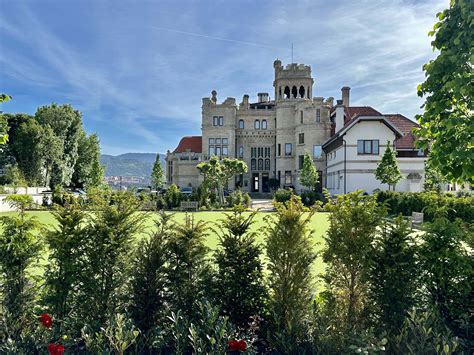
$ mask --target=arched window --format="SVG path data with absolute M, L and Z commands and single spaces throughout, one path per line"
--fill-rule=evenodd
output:
M 290 89 L 287 85 L 284 90 L 284 98 L 289 99 L 290 97 Z
M 251 170 L 256 170 L 256 159 L 251 159 Z
M 300 86 L 299 91 L 300 98 L 305 98 L 305 88 L 302 86 Z
M 265 130 L 267 129 L 267 120 L 263 119 L 265 120 L 262 120 L 262 129 Z
M 270 170 L 270 159 L 265 159 L 265 170 Z
M 302 109 L 300 112 L 300 123 L 303 124 L 304 120 L 304 116 L 303 111 Z
M 240 119 L 239 122 L 239 129 L 244 129 L 244 120 Z
M 255 129 L 259 130 L 260 128 L 260 122 L 259 120 L 255 120 L 254 127 Z
M 245 147 L 241 146 L 239 148 L 239 158 L 243 158 L 244 152 L 244 148 Z
M 258 170 L 263 170 L 263 159 L 258 159 Z
M 297 88 L 298 87 L 294 86 L 292 88 L 292 98 L 297 98 L 297 93 L 298 95 L 297 89 Z

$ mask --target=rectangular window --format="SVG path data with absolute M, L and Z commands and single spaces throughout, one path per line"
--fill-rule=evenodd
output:
M 267 129 L 267 120 L 262 120 L 262 129 L 265 130 Z
M 221 139 L 220 138 L 216 138 L 215 141 L 216 144 L 221 144 Z
M 298 156 L 299 166 L 299 170 L 303 169 L 304 160 L 304 156 L 303 155 L 299 155 L 301 156 Z
M 242 158 L 243 158 L 244 152 L 244 150 L 243 146 L 240 146 L 239 149 L 239 157 Z
M 213 145 L 215 141 L 214 142 L 214 138 L 209 138 L 209 144 L 212 145 Z
M 322 154 L 322 149 L 321 145 L 314 145 L 313 148 L 313 157 L 316 158 L 321 158 Z
M 285 143 L 285 155 L 287 156 L 291 156 L 292 154 L 292 144 L 290 143 Z
M 278 147 L 278 156 L 281 156 L 281 145 L 279 142 Z
M 291 171 L 285 171 L 285 185 L 289 185 L 292 184 L 292 178 Z
M 240 129 L 244 129 L 244 120 L 240 119 L 242 120 L 239 120 L 239 127 Z
M 224 145 L 223 147 L 222 145 L 222 155 L 227 156 L 228 154 L 228 146 Z
M 358 140 L 357 145 L 357 149 L 358 155 L 378 155 L 379 153 L 379 140 Z
M 209 155 L 211 155 L 211 156 L 215 154 L 214 147 L 215 146 L 211 145 L 209 147 Z
M 222 144 L 228 144 L 228 139 L 226 138 L 222 138 Z
M 263 159 L 259 159 L 258 162 L 258 170 L 263 170 Z
M 223 116 L 219 116 L 219 126 L 223 126 Z
M 254 127 L 255 129 L 259 130 L 260 128 L 260 122 L 259 120 L 255 120 Z
M 304 144 L 304 133 L 299 133 L 299 144 Z
M 251 149 L 251 157 L 256 157 L 256 149 L 257 148 L 253 147 Z
M 213 126 L 218 126 L 219 120 L 218 116 L 213 116 Z
M 316 111 L 316 122 L 319 123 L 321 118 L 321 111 L 322 110 L 318 109 Z
M 280 185 L 281 182 L 281 171 L 278 171 L 277 178 Z
M 215 155 L 220 156 L 221 156 L 221 148 L 220 146 L 216 146 L 215 149 Z
M 270 159 L 265 159 L 265 170 L 270 170 Z
M 271 156 L 270 151 L 271 153 L 270 148 L 271 147 L 266 147 L 265 150 L 265 157 L 269 157 Z
M 261 157 L 263 156 L 263 147 L 259 147 L 258 150 L 258 156 Z

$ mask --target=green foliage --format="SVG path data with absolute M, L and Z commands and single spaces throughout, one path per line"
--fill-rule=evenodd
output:
M 369 251 L 384 212 L 378 205 L 374 196 L 364 195 L 361 190 L 344 195 L 339 195 L 336 200 L 330 202 L 325 206 L 330 213 L 329 218 L 330 226 L 325 238 L 326 244 L 323 254 L 323 259 L 327 264 L 324 279 L 327 285 L 327 297 L 333 314 L 332 319 L 335 328 L 342 336 L 342 343 L 347 345 L 350 335 L 358 332 L 364 327 L 366 319 L 364 314 L 367 306 L 367 280 Z
M 0 319 L 0 342 L 12 349 L 16 348 L 20 352 L 26 351 L 25 347 L 31 340 L 32 316 L 37 283 L 28 270 L 29 266 L 39 257 L 41 246 L 36 234 L 40 223 L 34 218 L 26 218 L 25 208 L 31 201 L 31 197 L 26 195 L 11 195 L 6 198 L 12 205 L 16 206 L 19 212 L 18 216 L 0 217 L 0 294 L 1 298 Z
M 108 320 L 104 327 L 97 331 L 86 326 L 82 331 L 82 337 L 89 352 L 99 354 L 112 354 L 123 355 L 132 345 L 136 343 L 139 335 L 139 331 L 125 315 L 120 313 L 111 316 Z
M 300 196 L 302 201 L 306 207 L 310 207 L 315 205 L 316 202 L 320 201 L 321 205 L 327 202 L 327 198 L 326 197 L 323 193 L 319 193 L 312 191 L 303 191 Z
M 268 185 L 271 190 L 274 191 L 280 187 L 280 181 L 278 179 L 274 178 L 270 178 L 268 181 Z
M 473 317 L 471 311 L 474 307 L 474 300 L 471 293 L 474 288 L 473 270 L 472 239 L 474 232 L 471 226 L 470 230 L 459 221 L 451 222 L 444 218 L 437 218 L 431 223 L 427 225 L 427 233 L 423 235 L 423 242 L 420 248 L 420 269 L 423 270 L 422 280 L 431 303 L 447 326 L 458 336 L 467 339 L 471 337 Z
M 444 184 L 448 182 L 441 174 L 436 167 L 434 167 L 432 163 L 429 157 L 425 164 L 425 168 L 424 191 L 431 191 L 440 193 Z
M 8 129 L 8 126 L 6 121 L 4 118 L 2 113 L 0 113 L 0 146 L 2 146 L 7 143 L 8 139 L 9 138 L 7 133 Z M 4 94 L 0 94 L 0 103 L 7 102 L 12 98 L 8 95 Z
M 202 162 L 197 165 L 197 168 L 204 177 L 204 182 L 208 187 L 217 189 L 221 205 L 224 205 L 224 188 L 228 183 L 230 179 L 236 175 L 246 173 L 248 170 L 246 163 L 238 159 L 225 158 L 220 161 L 217 156 L 213 155 L 208 162 Z
M 369 289 L 369 299 L 374 305 L 373 312 L 374 322 L 377 326 L 378 335 L 387 332 L 390 340 L 399 333 L 408 313 L 415 304 L 415 295 L 419 280 L 419 266 L 416 259 L 417 249 L 409 222 L 399 216 L 392 221 L 383 223 L 372 244 L 372 248 L 369 257 L 369 266 L 368 279 L 370 284 Z
M 228 316 L 231 322 L 241 327 L 248 327 L 252 316 L 262 316 L 264 304 L 266 297 L 266 291 L 263 281 L 263 266 L 260 257 L 262 250 L 260 246 L 256 245 L 255 233 L 251 233 L 249 229 L 253 223 L 256 212 L 245 215 L 243 207 L 235 207 L 232 214 L 226 214 L 226 218 L 220 221 L 221 233 L 218 247 L 214 255 L 215 263 L 217 267 L 216 276 L 216 302 L 221 305 L 222 314 Z
M 72 178 L 72 184 L 77 188 L 84 188 L 99 187 L 104 184 L 104 168 L 100 163 L 100 144 L 98 136 L 94 134 L 87 136 L 85 132 L 81 132 L 79 137 L 78 152 L 78 156 L 74 168 L 74 172 Z
M 385 203 L 390 214 L 401 214 L 409 216 L 414 212 L 424 212 L 424 221 L 433 221 L 436 216 L 442 214 L 451 221 L 453 221 L 458 218 L 468 223 L 474 223 L 474 196 L 466 196 L 458 197 L 448 194 L 440 194 L 432 192 L 413 193 L 407 192 L 402 193 L 387 191 L 382 191 L 377 194 L 377 200 L 381 203 Z
M 292 189 L 286 189 L 280 188 L 274 193 L 273 198 L 275 202 L 282 203 L 286 202 L 291 200 L 291 199 L 294 194 Z
M 155 231 L 151 234 L 149 238 L 142 240 L 139 244 L 131 264 L 131 295 L 130 306 L 131 316 L 137 326 L 143 333 L 147 334 L 155 325 L 159 324 L 163 321 L 166 309 L 167 293 L 166 289 L 167 279 L 166 266 L 169 240 L 171 235 L 171 215 L 161 212 L 156 223 Z
M 303 205 L 297 196 L 292 196 L 291 200 L 285 203 L 276 203 L 276 219 L 273 224 L 268 220 L 269 225 L 266 237 L 266 248 L 268 261 L 270 297 L 269 305 L 270 311 L 270 328 L 268 337 L 272 344 L 281 353 L 298 353 L 303 345 L 306 335 L 305 323 L 309 314 L 309 307 L 311 303 L 313 290 L 311 270 L 311 266 L 316 257 L 311 240 L 311 232 L 307 229 L 312 213 L 306 213 Z
M 130 251 L 135 235 L 143 223 L 143 215 L 136 213 L 139 208 L 139 202 L 130 192 L 113 192 L 98 200 L 93 224 L 87 229 L 83 255 L 85 261 L 82 265 L 83 270 L 80 281 L 81 285 L 78 294 L 78 310 L 83 321 L 94 326 L 104 324 L 113 314 L 118 312 L 123 304 L 123 296 L 126 287 L 127 273 L 127 267 L 129 263 Z
M 299 180 L 302 186 L 314 191 L 316 187 L 319 182 L 319 176 L 317 170 L 313 161 L 310 154 L 305 153 L 303 163 L 303 167 L 300 173 Z
M 166 203 L 168 209 L 171 209 L 179 207 L 182 199 L 182 196 L 180 191 L 178 187 L 174 184 L 173 184 L 171 185 L 170 185 L 165 194 L 164 199 Z
M 11 165 L 6 168 L 5 177 L 5 179 L 8 185 L 13 186 L 14 190 L 18 188 L 19 187 L 25 187 L 27 186 L 27 182 L 23 174 L 23 173 L 18 166 L 19 165 Z
M 168 287 L 170 302 L 173 311 L 181 310 L 184 316 L 188 317 L 193 321 L 196 316 L 196 309 L 195 304 L 196 300 L 202 299 L 209 294 L 210 282 L 210 266 L 208 258 L 208 249 L 204 244 L 204 240 L 208 236 L 209 230 L 208 225 L 204 222 L 200 221 L 195 223 L 193 217 L 187 216 L 184 224 L 176 224 L 170 237 L 168 247 L 168 256 L 167 271 Z
M 456 338 L 448 328 L 440 321 L 435 312 L 429 311 L 420 311 L 412 310 L 405 321 L 401 330 L 400 334 L 393 339 L 394 347 L 394 353 L 412 355 L 422 355 L 441 354 L 446 355 L 458 353 L 460 343 L 458 338 Z
M 45 275 L 45 289 L 43 300 L 49 311 L 57 317 L 62 320 L 67 317 L 73 316 L 77 310 L 75 307 L 76 297 L 76 291 L 80 286 L 80 281 L 82 278 L 83 264 L 88 261 L 84 259 L 85 251 L 85 245 L 87 244 L 86 221 L 87 216 L 80 206 L 72 199 L 62 207 L 58 205 L 53 213 L 57 224 L 55 228 L 45 231 L 44 236 L 49 251 L 48 260 Z
M 240 190 L 236 190 L 229 194 L 226 198 L 226 202 L 228 207 L 234 207 L 240 205 L 249 208 L 251 205 L 251 199 L 249 194 L 244 192 Z
M 153 168 L 151 176 L 151 183 L 153 188 L 157 190 L 163 186 L 165 182 L 165 175 L 163 169 L 161 165 L 160 155 L 158 154 L 157 154 L 155 162 L 153 166 Z
M 392 149 L 391 145 L 389 141 L 387 141 L 387 146 L 381 160 L 376 169 L 375 174 L 376 178 L 383 184 L 388 184 L 390 191 L 390 186 L 393 186 L 393 189 L 395 189 L 395 185 L 402 179 L 402 176 L 396 160 L 396 151 Z
M 56 185 L 67 186 L 71 183 L 75 165 L 78 157 L 78 148 L 80 136 L 83 132 L 82 121 L 82 114 L 70 105 L 60 105 L 52 104 L 52 105 L 40 107 L 35 114 L 36 120 L 44 127 L 49 127 L 54 136 L 58 139 L 61 154 L 60 159 L 52 163 L 50 186 L 54 187 Z
M 437 14 L 438 21 L 429 35 L 434 37 L 432 45 L 439 53 L 438 57 L 423 66 L 426 77 L 425 82 L 418 86 L 418 95 L 426 98 L 423 114 L 417 116 L 421 127 L 415 131 L 420 138 L 419 143 L 420 147 L 430 149 L 430 158 L 434 167 L 445 177 L 449 180 L 467 181 L 474 184 L 474 145 L 472 139 L 474 135 L 473 115 L 474 109 L 473 103 L 474 91 L 473 81 L 474 33 L 472 26 L 474 19 L 474 2 L 467 0 L 452 0 L 449 8 Z

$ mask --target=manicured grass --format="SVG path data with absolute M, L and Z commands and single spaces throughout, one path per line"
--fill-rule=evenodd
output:
M 312 218 L 310 227 L 313 232 L 314 248 L 318 253 L 323 247 L 324 241 L 323 237 L 329 227 L 329 223 L 327 213 L 316 213 Z M 265 244 L 265 228 L 270 222 L 266 218 L 274 216 L 274 213 L 266 212 L 258 212 L 251 229 L 257 233 L 257 243 Z M 226 214 L 231 212 L 197 212 L 187 214 L 193 216 L 195 221 L 203 221 L 209 224 L 209 227 L 216 227 L 221 219 L 226 218 Z M 51 213 L 44 211 L 30 211 L 27 216 L 36 216 L 42 224 L 52 229 L 56 223 L 54 217 Z M 153 230 L 154 222 L 157 217 L 155 213 L 144 214 L 146 218 L 142 229 L 137 237 L 139 239 L 147 236 Z M 206 245 L 212 250 L 216 249 L 219 239 L 217 235 L 212 230 L 206 241 Z M 319 254 L 313 266 L 313 271 L 316 276 L 324 271 L 324 264 Z M 184 222 L 186 213 L 180 212 L 173 212 L 175 222 Z M 37 269 L 35 273 L 42 274 L 43 265 L 48 261 L 44 260 L 37 265 Z M 0 213 L 0 216 L 14 215 L 14 212 L 8 212 L 6 213 Z

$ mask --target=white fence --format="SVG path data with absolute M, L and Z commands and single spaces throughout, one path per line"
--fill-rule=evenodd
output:
M 35 204 L 42 205 L 44 196 L 46 194 L 50 195 L 50 193 L 43 193 L 49 189 L 46 187 L 20 187 L 16 188 L 8 187 L 4 189 L 6 190 L 7 194 L 0 194 L 0 212 L 15 211 L 8 203 L 4 201 L 6 197 L 10 194 L 18 194 L 22 195 L 27 194 L 32 197 Z

